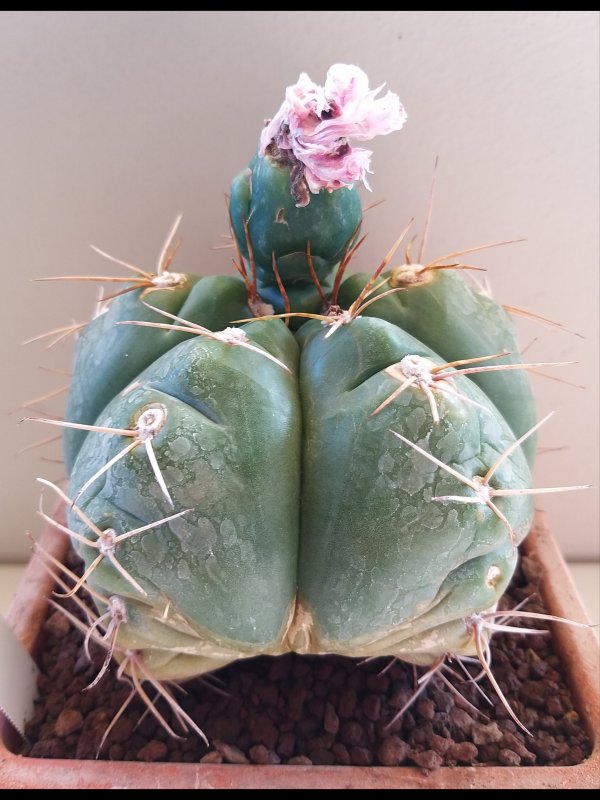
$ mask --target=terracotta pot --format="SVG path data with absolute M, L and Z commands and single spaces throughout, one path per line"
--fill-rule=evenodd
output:
M 365 789 L 418 788 L 422 789 L 545 788 L 597 788 L 600 784 L 600 684 L 598 642 L 593 632 L 556 624 L 553 634 L 564 663 L 576 707 L 594 744 L 592 756 L 580 765 L 564 767 L 444 767 L 428 775 L 416 767 L 269 766 L 216 764 L 111 762 L 58 759 L 36 759 L 15 755 L 15 734 L 6 722 L 0 729 L 0 784 L 1 788 L 64 789 L 152 788 L 157 789 L 193 788 L 198 789 L 314 788 Z M 524 550 L 541 562 L 545 576 L 541 589 L 549 613 L 577 620 L 586 618 L 565 563 L 542 517 L 539 513 Z M 47 613 L 46 599 L 52 590 L 52 582 L 38 557 L 34 556 L 28 566 L 8 614 L 8 620 L 18 637 L 34 656 L 42 645 L 42 626 Z M 65 556 L 67 539 L 53 529 L 46 529 L 41 540 L 42 546 L 60 560 Z

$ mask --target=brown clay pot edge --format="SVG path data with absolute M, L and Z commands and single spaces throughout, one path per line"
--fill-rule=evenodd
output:
M 35 759 L 16 755 L 10 749 L 15 734 L 6 722 L 0 723 L 0 787 L 31 789 L 149 788 L 162 789 L 188 788 L 201 789 L 271 788 L 406 789 L 563 788 L 598 788 L 600 783 L 600 656 L 597 639 L 592 631 L 554 623 L 553 634 L 560 650 L 578 711 L 594 744 L 592 756 L 583 763 L 568 767 L 444 767 L 428 775 L 416 767 L 279 766 L 113 762 Z M 544 574 L 541 590 L 549 613 L 579 621 L 587 620 L 569 572 L 558 548 L 546 525 L 543 514 L 539 511 L 523 549 L 541 563 Z M 42 643 L 42 628 L 53 583 L 39 556 L 33 554 L 6 618 L 19 639 L 34 656 Z M 53 528 L 47 528 L 40 539 L 41 546 L 59 560 L 65 556 L 67 539 Z

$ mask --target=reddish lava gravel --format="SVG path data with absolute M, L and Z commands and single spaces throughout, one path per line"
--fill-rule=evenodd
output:
M 210 749 L 194 734 L 183 740 L 170 738 L 137 698 L 112 728 L 99 758 L 117 760 L 223 763 L 418 766 L 429 771 L 445 765 L 574 765 L 589 756 L 591 746 L 561 675 L 560 662 L 549 635 L 496 634 L 492 646 L 493 673 L 521 722 L 534 734 L 530 738 L 515 725 L 485 678 L 478 683 L 492 703 L 488 703 L 474 683 L 449 676 L 465 699 L 454 693 L 436 676 L 403 717 L 389 724 L 413 693 L 417 674 L 412 666 L 386 658 L 365 662 L 334 656 L 300 656 L 262 657 L 236 663 L 214 673 L 219 680 L 197 679 L 185 685 L 186 694 L 178 694 L 179 703 L 208 736 Z M 27 724 L 27 741 L 21 754 L 41 758 L 94 758 L 104 732 L 129 693 L 128 685 L 116 680 L 114 668 L 90 691 L 83 691 L 99 671 L 105 656 L 99 647 L 91 645 L 92 664 L 83 653 L 82 636 L 59 611 L 51 609 L 45 625 L 45 648 L 41 656 L 40 696 L 33 719 Z M 525 556 L 503 603 L 509 609 L 529 596 L 527 611 L 543 611 L 538 598 L 539 566 Z M 157 707 L 169 718 L 169 712 L 162 700 Z

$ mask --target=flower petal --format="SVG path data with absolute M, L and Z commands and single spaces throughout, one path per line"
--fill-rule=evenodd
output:
M 333 190 L 344 187 L 350 188 L 356 180 L 366 184 L 366 175 L 369 171 L 371 151 L 350 146 L 349 140 L 367 141 L 378 135 L 386 135 L 403 127 L 407 116 L 397 95 L 390 91 L 378 98 L 383 86 L 370 90 L 366 74 L 355 65 L 335 64 L 329 69 L 324 88 L 314 84 L 306 73 L 301 74 L 296 84 L 287 88 L 284 102 L 273 119 L 267 122 L 260 136 L 259 155 L 264 156 L 272 145 L 285 153 L 288 161 L 303 170 L 305 182 L 312 193 L 317 193 L 322 189 Z

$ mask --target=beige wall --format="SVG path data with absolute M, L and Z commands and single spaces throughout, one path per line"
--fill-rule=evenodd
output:
M 26 337 L 89 314 L 95 295 L 94 287 L 30 283 L 32 277 L 68 273 L 93 274 L 108 268 L 87 246 L 91 242 L 141 266 L 152 266 L 164 234 L 178 211 L 185 212 L 179 268 L 208 273 L 228 270 L 228 251 L 210 250 L 227 228 L 223 196 L 230 178 L 251 154 L 263 119 L 277 109 L 285 86 L 303 69 L 320 81 L 333 61 L 357 62 L 376 84 L 383 81 L 400 94 L 410 116 L 405 130 L 375 144 L 373 198 L 388 201 L 368 216 L 370 238 L 360 265 L 373 267 L 411 215 L 424 216 L 434 157 L 440 157 L 437 199 L 429 246 L 430 255 L 500 239 L 526 236 L 528 241 L 481 256 L 499 300 L 540 312 L 585 335 L 585 339 L 524 323 L 523 344 L 537 337 L 527 354 L 534 360 L 579 360 L 579 365 L 552 373 L 587 387 L 584 391 L 552 380 L 536 379 L 540 413 L 558 407 L 559 413 L 541 434 L 543 446 L 567 448 L 539 458 L 538 485 L 598 483 L 598 15 L 590 12 L 321 12 L 64 13 L 4 12 L 0 15 L 0 218 L 2 222 L 2 357 L 1 478 L 3 519 L 0 558 L 17 559 L 25 556 L 24 529 L 37 530 L 35 474 L 58 479 L 62 465 L 40 459 L 59 457 L 56 446 L 15 457 L 15 451 L 53 432 L 39 426 L 16 425 L 20 413 L 8 414 L 23 401 L 63 384 L 64 376 L 38 370 L 40 363 L 63 369 L 69 363 L 69 347 L 46 351 L 42 344 L 19 346 Z M 598 545 L 597 491 L 540 499 L 565 550 L 571 556 L 595 558 Z

